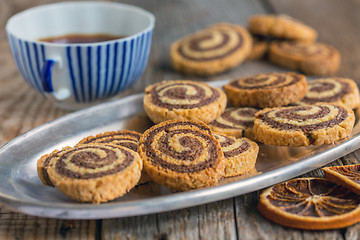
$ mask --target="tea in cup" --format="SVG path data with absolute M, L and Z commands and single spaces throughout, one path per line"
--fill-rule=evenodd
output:
M 12 53 L 19 72 L 30 86 L 62 108 L 73 110 L 89 106 L 109 99 L 126 89 L 137 81 L 145 69 L 149 56 L 155 19 L 153 14 L 143 9 L 131 5 L 111 2 L 64 2 L 35 7 L 19 13 L 11 17 L 7 22 L 6 29 Z

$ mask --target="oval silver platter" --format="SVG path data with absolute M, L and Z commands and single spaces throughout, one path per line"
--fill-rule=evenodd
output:
M 148 183 L 136 187 L 124 196 L 107 203 L 98 204 L 80 203 L 74 201 L 53 188 L 44 186 L 37 176 L 36 162 L 42 155 L 65 146 L 73 146 L 84 137 L 107 131 L 123 129 L 129 129 L 142 132 L 152 125 L 143 110 L 143 94 L 138 94 L 102 104 L 72 113 L 42 125 L 10 141 L 0 149 L 0 201 L 12 210 L 36 216 L 67 219 L 101 219 L 140 215 L 168 211 L 203 204 L 236 196 L 258 190 L 305 173 L 320 167 L 353 151 L 360 147 L 360 128 L 358 118 L 360 114 L 356 113 L 357 119 L 351 136 L 343 140 L 331 145 L 293 148 L 272 146 L 260 144 L 260 150 L 256 165 L 256 172 L 243 176 L 229 178 L 221 180 L 217 186 L 184 192 L 175 193 L 155 183 Z M 214 86 L 223 86 L 228 81 L 217 81 L 210 84 Z

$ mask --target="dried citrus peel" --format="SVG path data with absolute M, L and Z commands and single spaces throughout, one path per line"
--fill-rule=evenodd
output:
M 322 168 L 325 174 L 325 177 L 331 181 L 341 185 L 348 188 L 349 189 L 353 192 L 360 195 L 360 164 L 354 164 L 356 165 L 336 166 Z
M 360 220 L 360 197 L 347 189 L 328 180 L 323 178 L 298 178 L 270 187 L 262 192 L 258 206 L 259 211 L 268 219 L 284 226 L 301 229 L 316 230 L 331 229 L 342 228 L 354 224 Z

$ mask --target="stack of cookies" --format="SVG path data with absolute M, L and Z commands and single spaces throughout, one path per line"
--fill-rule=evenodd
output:
M 172 64 L 175 70 L 185 73 L 205 76 L 210 75 L 218 74 L 235 67 L 239 65 L 246 59 L 250 60 L 259 59 L 267 54 L 269 61 L 283 67 L 302 72 L 308 75 L 321 76 L 332 75 L 337 72 L 340 66 L 341 57 L 339 51 L 331 45 L 323 43 L 316 42 L 318 34 L 316 30 L 294 18 L 284 15 L 275 15 L 257 15 L 251 16 L 248 20 L 248 28 L 236 24 L 224 23 L 213 24 L 204 29 L 184 37 L 174 42 L 170 48 L 170 55 Z
M 253 49 L 254 55 L 261 57 L 268 51 L 268 57 L 269 61 L 283 67 L 300 71 L 308 75 L 321 76 L 332 75 L 338 71 L 340 64 L 340 54 L 338 50 L 331 45 L 322 43 L 316 41 L 318 35 L 315 29 L 293 18 L 286 15 L 254 15 L 248 19 L 249 30 L 253 35 L 255 39 L 263 39 L 258 42 Z M 264 47 L 267 43 L 268 48 Z

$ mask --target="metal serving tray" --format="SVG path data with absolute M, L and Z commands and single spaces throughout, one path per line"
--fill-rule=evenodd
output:
M 0 150 L 0 201 L 13 210 L 27 214 L 45 217 L 68 219 L 100 219 L 140 215 L 168 211 L 188 207 L 220 200 L 255 191 L 294 177 L 318 168 L 355 150 L 360 147 L 360 129 L 358 118 L 360 113 L 356 112 L 356 123 L 350 137 L 331 145 L 304 147 L 279 147 L 260 144 L 260 150 L 256 165 L 256 172 L 249 175 L 222 179 L 217 186 L 184 192 L 175 193 L 155 183 L 148 183 L 136 187 L 124 196 L 107 203 L 98 204 L 78 203 L 63 194 L 54 188 L 44 186 L 37 175 L 36 162 L 42 155 L 65 146 L 73 146 L 81 139 L 87 136 L 107 131 L 123 129 L 129 129 L 142 132 L 153 124 L 147 117 L 143 109 L 143 94 L 138 94 L 102 104 L 72 113 L 36 128 L 14 139 L 3 146 Z M 228 81 L 217 81 L 210 84 L 214 86 L 223 86 Z

